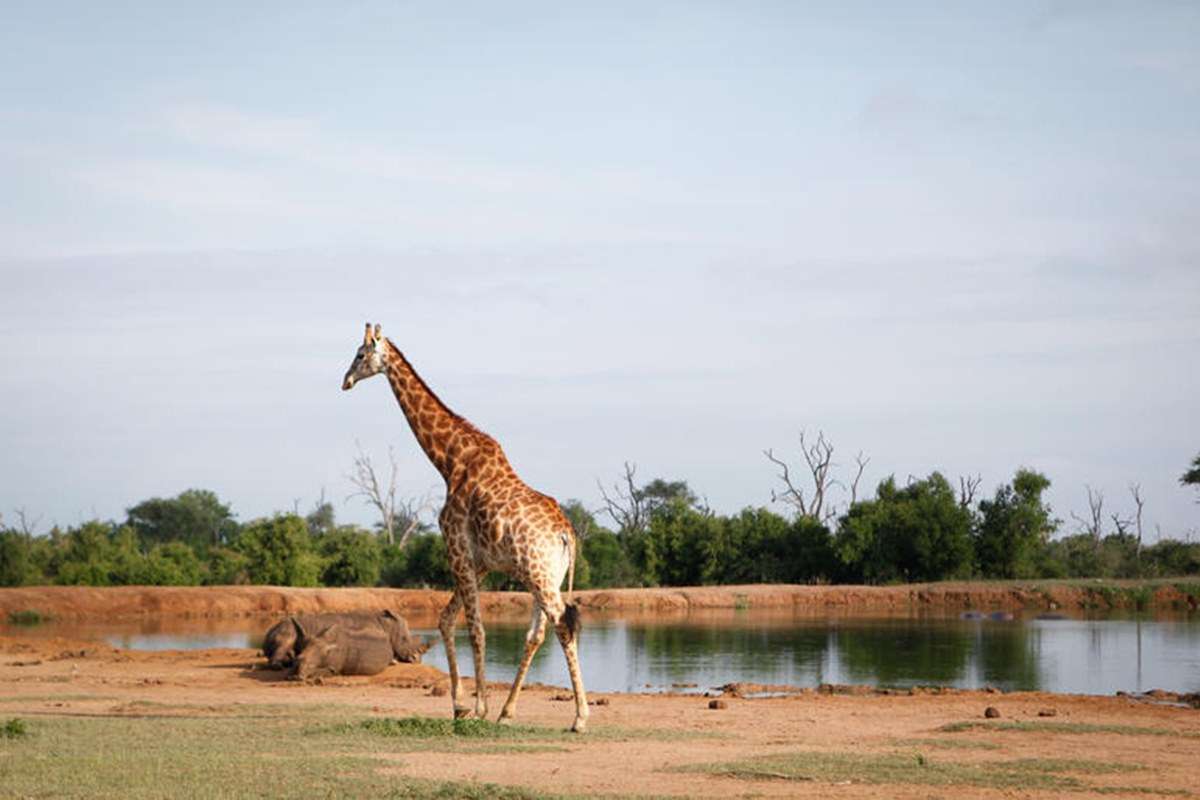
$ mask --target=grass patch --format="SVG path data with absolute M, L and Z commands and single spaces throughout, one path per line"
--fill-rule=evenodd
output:
M 775 780 L 880 784 L 909 784 L 939 786 L 965 786 L 998 789 L 1093 791 L 1097 788 L 1068 773 L 1079 772 L 1093 774 L 1132 771 L 1142 767 L 1084 760 L 1050 759 L 1026 759 L 965 764 L 934 760 L 919 754 L 860 754 L 813 752 L 801 752 L 775 755 L 721 764 L 686 767 L 681 771 L 696 771 L 747 780 Z M 1130 787 L 1128 791 L 1162 794 L 1176 794 L 1173 790 L 1162 791 L 1145 787 Z
M 415 716 L 403 718 L 372 718 L 350 724 L 372 734 L 381 736 L 424 739 L 449 737 L 479 739 L 509 739 L 558 738 L 559 731 L 531 726 L 504 725 L 480 719 L 457 719 L 420 717 Z
M 290 715 L 263 716 L 251 722 L 237 718 L 85 718 L 48 716 L 37 721 L 37 734 L 20 743 L 0 733 L 0 795 L 75 798 L 375 797 L 410 798 L 500 798 L 504 800 L 549 800 L 556 796 L 525 789 L 460 781 L 398 779 L 394 772 L 396 748 L 387 744 L 405 740 L 369 734 L 356 722 L 361 735 L 349 736 L 305 730 L 329 714 L 292 706 Z M 521 752 L 546 745 L 468 735 L 462 739 L 467 747 L 486 752 Z
M 1159 736 L 1185 738 L 1200 738 L 1200 733 L 1175 731 L 1170 729 L 1120 725 L 1064 722 L 1035 722 L 1019 721 L 997 722 L 963 721 L 943 725 L 937 730 L 948 733 L 956 733 L 974 730 L 1043 733 L 1076 734 L 1111 734 L 1137 736 Z
M 895 743 L 909 746 L 924 747 L 932 747 L 946 749 L 959 749 L 982 750 L 988 751 L 1001 749 L 999 744 L 973 739 L 928 738 Z
M 9 739 L 19 739 L 28 737 L 30 733 L 28 724 L 24 720 L 17 718 L 8 719 L 3 725 L 0 725 L 0 738 Z
M 24 610 L 9 611 L 7 617 L 9 624 L 20 626 L 33 626 L 41 624 L 52 619 L 51 615 L 44 615 L 40 612 L 34 609 L 22 609 Z
M 550 795 L 519 787 L 510 787 L 489 783 L 471 783 L 455 781 L 434 781 L 415 779 L 405 779 L 404 784 L 386 795 L 388 799 L 403 800 L 552 800 L 566 797 L 561 795 Z
M 66 694 L 38 695 L 13 695 L 0 697 L 0 703 L 49 702 L 107 701 L 117 700 L 116 696 L 106 695 L 82 694 Z
M 328 735 L 380 737 L 423 743 L 458 743 L 483 740 L 506 742 L 557 742 L 583 745 L 592 740 L 614 741 L 643 740 L 720 739 L 729 736 L 718 732 L 684 731 L 666 731 L 607 727 L 590 731 L 582 736 L 560 728 L 511 724 L 502 725 L 488 720 L 413 716 L 400 718 L 371 718 L 354 720 L 331 726 L 317 727 L 306 732 L 312 735 Z
M 1181 593 L 1189 596 L 1192 598 L 1200 599 L 1200 582 L 1177 582 L 1172 584 L 1175 589 Z

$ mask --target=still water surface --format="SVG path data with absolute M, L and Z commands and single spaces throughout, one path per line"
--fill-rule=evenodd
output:
M 586 686 L 591 690 L 633 692 L 702 689 L 733 681 L 810 686 L 826 683 L 851 683 L 887 686 L 940 685 L 1097 694 L 1155 689 L 1200 692 L 1200 616 L 1049 619 L 1029 617 L 1008 621 L 952 617 L 830 618 L 743 611 L 660 618 L 587 617 L 579 645 Z M 177 649 L 219 647 L 258 647 L 263 630 L 275 621 L 251 619 L 189 624 L 152 621 L 119 627 L 39 626 L 46 634 L 99 637 L 116 646 L 138 649 Z M 489 680 L 511 680 L 524 645 L 525 621 L 487 622 Z M 564 659 L 551 631 L 535 659 L 528 681 L 569 686 Z M 435 638 L 436 643 L 424 661 L 445 670 L 445 654 L 431 620 L 413 620 L 415 631 Z M 461 670 L 468 675 L 473 672 L 468 640 L 460 625 L 458 643 Z

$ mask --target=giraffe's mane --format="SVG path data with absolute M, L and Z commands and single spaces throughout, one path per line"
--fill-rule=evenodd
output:
M 433 399 L 437 406 L 454 420 L 474 431 L 480 430 L 468 420 L 450 409 L 429 386 L 420 374 L 390 338 L 385 337 L 385 341 L 407 367 L 423 390 Z

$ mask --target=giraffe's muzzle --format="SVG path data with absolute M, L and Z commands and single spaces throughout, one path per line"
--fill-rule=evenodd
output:
M 345 391 L 352 389 L 355 384 L 355 379 L 352 374 L 348 373 L 344 378 L 342 385 L 342 389 Z

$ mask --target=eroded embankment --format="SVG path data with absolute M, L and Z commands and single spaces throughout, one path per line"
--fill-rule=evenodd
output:
M 1200 599 L 1200 581 L 1170 581 L 940 583 L 881 587 L 768 585 L 576 591 L 575 598 L 589 611 L 673 613 L 701 610 L 746 608 L 788 610 L 810 613 L 900 613 L 925 610 L 959 611 L 968 609 L 1041 610 L 1114 609 L 1195 610 Z M 309 588 L 255 586 L 195 587 L 49 587 L 0 588 L 0 622 L 17 612 L 32 611 L 61 620 L 157 618 L 227 618 L 388 608 L 412 615 L 435 615 L 451 596 L 445 591 L 409 589 Z M 530 613 L 530 595 L 517 592 L 484 592 L 482 603 L 484 614 L 494 617 Z

